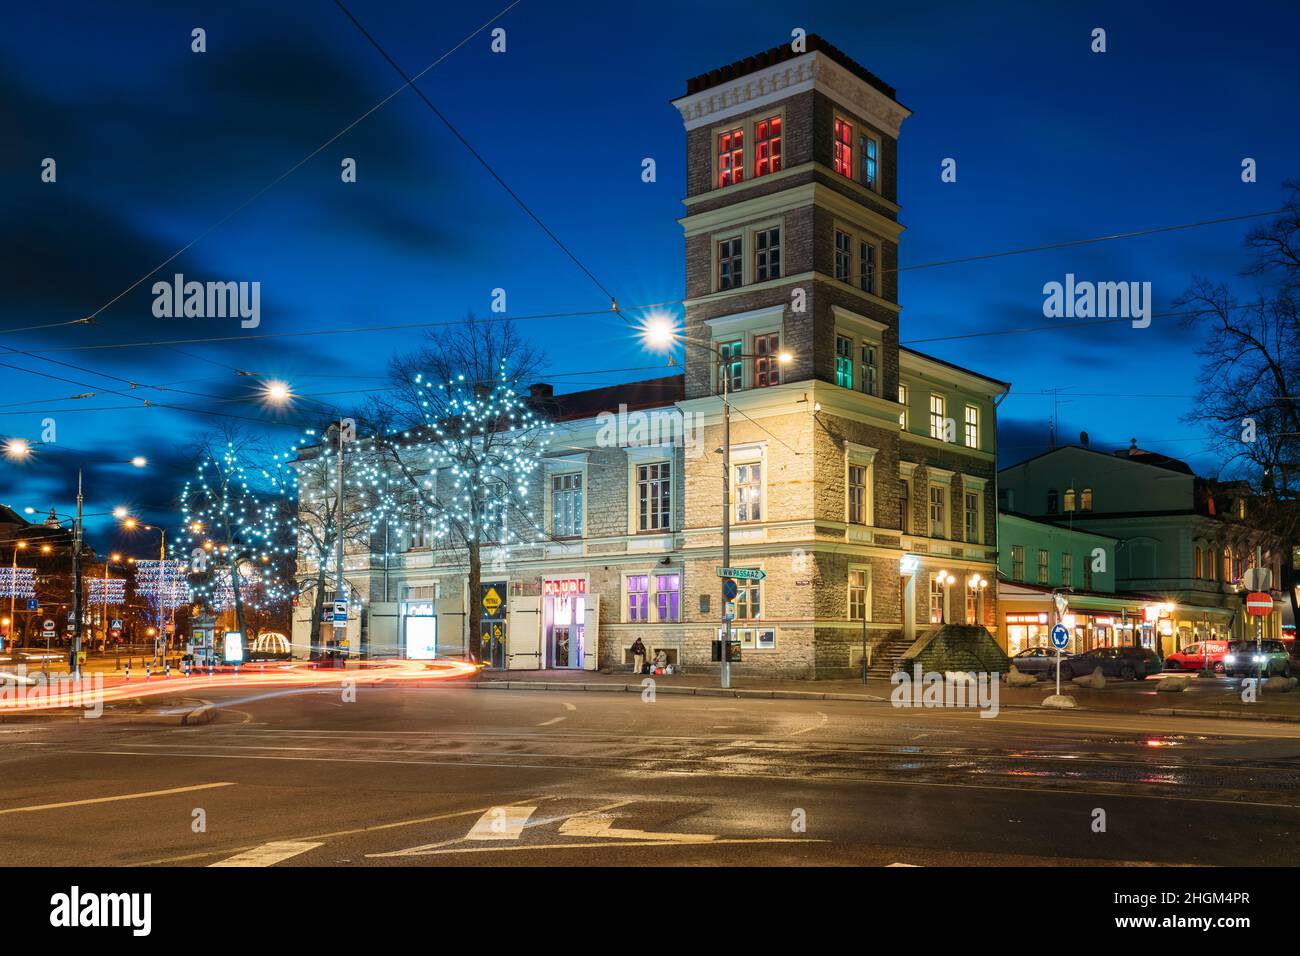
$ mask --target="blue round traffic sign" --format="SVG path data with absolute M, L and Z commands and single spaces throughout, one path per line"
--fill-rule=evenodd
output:
M 1067 629 L 1064 625 L 1058 623 L 1052 628 L 1051 635 L 1052 644 L 1056 649 L 1061 650 L 1065 649 L 1068 645 L 1069 641 L 1069 633 Z
M 722 584 L 722 591 L 725 599 L 729 601 L 734 600 L 738 593 L 738 586 L 735 580 L 730 578 L 725 578 Z

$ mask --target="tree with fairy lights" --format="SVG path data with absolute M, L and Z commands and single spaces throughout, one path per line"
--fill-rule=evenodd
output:
M 180 497 L 182 516 L 181 535 L 172 545 L 173 556 L 188 563 L 190 592 L 195 601 L 214 611 L 233 610 L 237 630 L 246 634 L 246 607 L 261 608 L 283 604 L 293 591 L 292 576 L 282 572 L 295 547 L 293 498 L 294 475 L 289 463 L 293 453 L 270 452 L 265 442 L 232 425 L 201 440 L 195 454 L 195 476 L 186 482 Z
M 401 477 L 407 503 L 398 528 L 431 537 L 430 546 L 448 549 L 467 562 L 470 608 L 476 608 L 480 602 L 484 554 L 491 548 L 495 564 L 512 545 L 541 539 L 540 517 L 534 514 L 530 487 L 553 430 L 547 419 L 539 414 L 520 387 L 541 368 L 541 356 L 509 321 L 477 321 L 471 314 L 465 322 L 430 335 L 430 344 L 414 355 L 393 362 L 394 397 L 384 401 L 380 412 L 390 427 L 376 429 L 375 446 L 387 453 L 391 473 Z M 470 612 L 467 658 L 477 661 L 485 658 L 481 614 Z

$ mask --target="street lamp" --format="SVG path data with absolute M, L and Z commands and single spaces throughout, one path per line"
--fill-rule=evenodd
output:
M 967 623 L 975 624 L 979 624 L 982 611 L 983 594 L 988 585 L 988 581 L 982 577 L 978 573 L 974 573 L 967 581 L 967 585 L 971 590 L 975 599 L 974 616 L 974 620 Z
M 723 455 L 722 510 L 722 567 L 730 568 L 730 416 L 731 406 L 729 394 L 730 373 L 724 366 L 738 359 L 769 358 L 773 356 L 728 351 L 725 355 L 712 341 L 685 336 L 677 331 L 673 320 L 665 315 L 652 315 L 647 319 L 642 332 L 644 342 L 653 349 L 665 351 L 676 342 L 689 343 L 708 349 L 717 358 L 717 375 L 720 386 L 723 409 L 723 430 L 722 451 Z M 732 621 L 727 609 L 728 601 L 722 601 L 725 636 L 720 655 L 721 687 L 730 688 L 730 662 L 728 657 L 732 632 Z M 782 367 L 791 361 L 790 353 L 783 350 L 774 357 Z

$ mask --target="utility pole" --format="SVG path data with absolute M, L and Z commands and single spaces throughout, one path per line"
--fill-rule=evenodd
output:
M 335 603 L 344 599 L 344 548 L 343 539 L 344 515 L 344 420 L 340 417 L 338 433 L 337 494 Z M 332 613 L 334 634 L 333 645 L 328 656 L 331 666 L 346 637 L 347 620 L 339 621 L 336 614 Z
M 722 564 L 724 568 L 730 568 L 730 429 L 729 378 L 723 357 L 719 355 L 719 375 L 722 386 L 723 410 L 722 555 Z M 724 640 L 721 650 L 721 688 L 730 688 L 731 680 L 729 654 L 732 634 L 732 623 L 727 607 L 728 603 L 725 599 L 722 603 L 724 623 Z

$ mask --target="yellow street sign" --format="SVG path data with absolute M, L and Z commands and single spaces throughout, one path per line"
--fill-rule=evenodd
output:
M 494 587 L 490 587 L 485 593 L 482 600 L 482 604 L 484 608 L 489 614 L 494 615 L 500 607 L 502 603 L 502 599 Z

